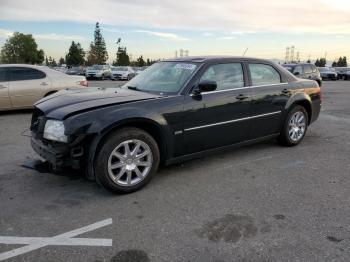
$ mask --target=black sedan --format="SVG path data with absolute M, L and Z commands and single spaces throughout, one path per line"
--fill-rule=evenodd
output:
M 31 142 L 35 151 L 50 163 L 53 171 L 63 170 L 67 166 L 84 170 L 88 179 L 94 179 L 106 188 L 114 192 L 127 193 L 137 190 L 147 184 L 156 172 L 160 163 L 169 164 L 207 155 L 211 153 L 276 137 L 282 145 L 295 146 L 301 142 L 306 133 L 308 126 L 318 118 L 321 105 L 321 91 L 316 81 L 298 79 L 279 65 L 260 59 L 232 57 L 187 57 L 159 62 L 153 65 L 138 75 L 119 89 L 111 88 L 90 88 L 61 91 L 45 98 L 36 103 L 31 124 L 32 137 Z

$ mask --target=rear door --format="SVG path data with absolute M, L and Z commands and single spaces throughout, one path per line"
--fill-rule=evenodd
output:
M 210 92 L 205 92 L 200 95 L 196 95 L 190 94 L 185 97 L 184 110 L 184 142 L 187 154 L 232 144 L 246 140 L 249 134 L 251 126 L 251 122 L 249 119 L 251 112 L 250 90 L 246 85 L 245 77 L 242 63 L 238 62 L 226 63 L 220 63 L 208 65 L 204 69 L 199 81 L 206 80 L 212 80 L 217 82 L 217 90 Z
M 250 139 L 254 139 L 275 134 L 280 132 L 282 117 L 282 113 L 290 96 L 289 84 L 283 79 L 281 73 L 271 64 L 259 62 L 248 62 L 248 68 L 252 90 L 254 91 L 252 107 L 253 113 L 252 131 L 250 135 Z
M 31 107 L 37 101 L 42 98 L 45 94 L 50 85 L 50 82 L 45 73 L 39 70 L 33 68 L 21 67 L 10 67 L 9 70 L 10 79 L 9 86 L 9 92 L 11 101 L 14 108 L 18 108 Z
M 9 109 L 12 107 L 9 95 L 9 87 L 8 76 L 7 71 L 8 71 L 6 67 L 0 67 L 0 110 L 5 109 Z

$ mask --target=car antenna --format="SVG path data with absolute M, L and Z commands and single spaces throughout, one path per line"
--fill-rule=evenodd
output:
M 244 57 L 248 50 L 248 48 L 246 48 L 243 54 L 243 58 Z

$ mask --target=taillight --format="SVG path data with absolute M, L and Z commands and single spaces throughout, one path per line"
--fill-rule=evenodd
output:
M 86 87 L 88 87 L 88 81 L 87 80 L 84 80 L 76 82 L 78 83 L 78 85 Z

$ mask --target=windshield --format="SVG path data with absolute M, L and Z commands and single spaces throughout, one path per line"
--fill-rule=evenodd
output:
M 97 70 L 102 70 L 103 68 L 103 66 L 101 65 L 96 65 L 92 66 L 92 69 Z
M 159 62 L 149 67 L 123 86 L 123 88 L 135 88 L 142 91 L 164 94 L 176 94 L 190 78 L 197 68 L 198 64 L 193 63 L 181 62 Z
M 111 71 L 127 71 L 127 67 L 115 67 L 111 69 L 113 70 Z

